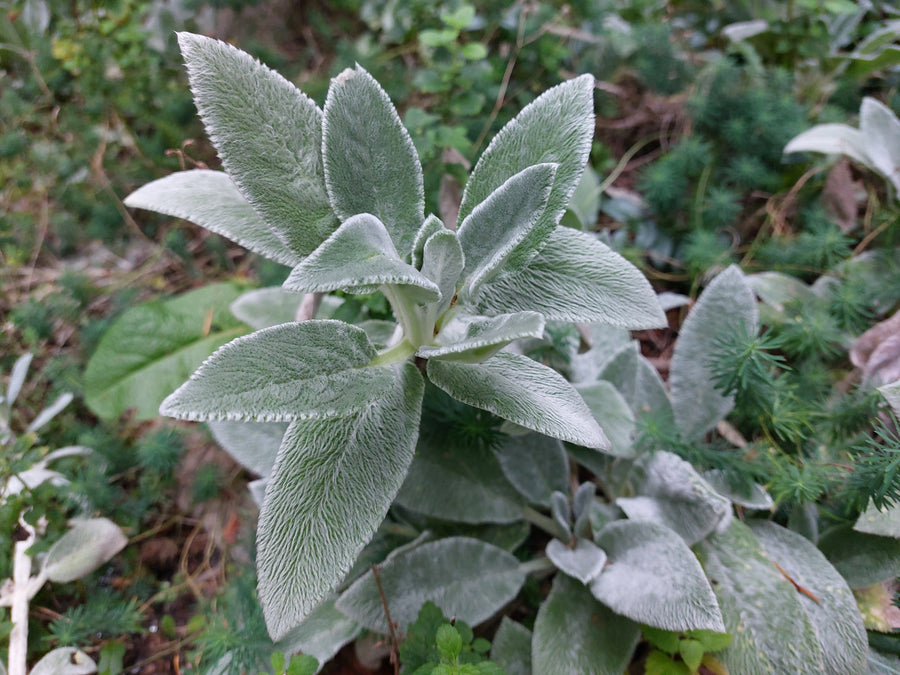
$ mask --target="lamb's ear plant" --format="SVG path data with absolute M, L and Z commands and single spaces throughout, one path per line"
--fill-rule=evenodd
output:
M 179 38 L 196 104 L 226 171 L 183 171 L 149 184 L 127 197 L 126 204 L 192 220 L 271 259 L 293 266 L 284 288 L 301 293 L 382 291 L 390 303 L 398 325 L 387 347 L 378 351 L 364 329 L 332 319 L 292 322 L 266 328 L 221 346 L 160 408 L 160 413 L 191 421 L 288 423 L 267 484 L 259 520 L 258 551 L 259 596 L 270 635 L 277 641 L 299 625 L 345 576 L 379 526 L 402 485 L 416 450 L 426 382 L 457 400 L 532 431 L 595 451 L 610 449 L 608 439 L 578 391 L 556 371 L 504 347 L 519 339 L 541 337 L 547 320 L 601 322 L 634 330 L 666 325 L 654 292 L 639 271 L 593 236 L 558 226 L 586 163 L 593 135 L 593 79 L 586 75 L 552 88 L 527 107 L 495 137 L 476 165 L 465 188 L 457 224 L 425 214 L 422 169 L 413 145 L 386 93 L 361 66 L 345 70 L 332 81 L 323 110 L 282 77 L 228 44 L 182 32 Z M 424 544 L 410 553 L 463 561 L 467 570 L 479 559 L 486 575 L 495 574 L 492 599 L 454 597 L 480 606 L 468 620 L 483 620 L 516 594 L 523 579 L 511 554 L 474 539 L 452 538 Z M 388 567 L 381 582 L 391 585 Z M 425 598 L 411 596 L 417 608 Z

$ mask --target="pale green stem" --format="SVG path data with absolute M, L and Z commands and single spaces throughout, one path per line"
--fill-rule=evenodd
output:
M 431 341 L 433 327 L 426 328 L 417 314 L 415 304 L 406 298 L 397 286 L 391 285 L 384 285 L 380 288 L 391 305 L 397 319 L 403 329 L 406 340 L 417 347 Z
M 519 564 L 518 569 L 524 574 L 536 574 L 540 575 L 545 573 L 554 571 L 556 568 L 554 564 L 546 557 L 541 557 Z
M 369 364 L 369 366 L 382 366 L 391 364 L 406 360 L 415 353 L 417 348 L 407 340 L 403 340 L 398 344 L 376 355 Z
M 526 506 L 522 508 L 522 514 L 526 520 L 549 534 L 567 543 L 571 535 L 563 529 L 561 525 L 552 518 L 544 515 L 530 507 Z

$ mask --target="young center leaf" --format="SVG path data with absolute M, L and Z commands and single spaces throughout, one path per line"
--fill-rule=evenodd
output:
M 607 324 L 635 330 L 665 326 L 665 318 L 656 296 L 649 283 L 636 267 L 591 235 L 566 228 L 558 228 L 549 234 L 540 252 L 523 267 L 501 272 L 482 286 L 474 304 L 481 313 L 489 315 L 522 311 L 537 311 L 549 320 Z
M 500 352 L 486 361 L 474 364 L 436 359 L 429 359 L 427 366 L 428 377 L 435 385 L 458 400 L 482 410 L 486 410 L 526 428 L 557 438 L 588 447 L 600 449 L 609 448 L 609 443 L 587 406 L 574 388 L 557 372 L 526 357 L 505 352 Z
M 453 537 L 423 544 L 402 554 L 391 557 L 379 570 L 379 580 L 392 618 L 403 632 L 415 618 L 423 604 L 430 599 L 447 616 L 453 616 L 473 626 L 484 621 L 515 597 L 525 580 L 517 559 L 511 554 L 497 547 L 479 540 L 463 537 Z M 337 608 L 369 630 L 387 634 L 388 630 L 381 594 L 370 571 L 354 583 L 338 600 Z
M 696 557 L 678 535 L 667 527 L 655 523 L 623 520 L 612 522 L 604 528 L 596 538 L 596 544 L 608 554 L 608 565 L 591 584 L 591 591 L 595 597 L 615 611 L 635 621 L 665 630 L 680 631 L 703 629 L 725 633 L 722 616 L 711 588 Z
M 286 422 L 314 417 L 329 418 L 355 413 L 381 397 L 393 386 L 395 375 L 389 368 L 366 366 L 376 354 L 363 329 L 337 321 L 317 320 L 274 326 L 233 341 L 217 350 L 181 387 L 164 400 L 159 410 L 161 414 L 194 421 L 229 421 Z
M 513 176 L 528 168 L 541 163 L 554 163 L 558 166 L 546 207 L 538 222 L 516 250 L 522 251 L 522 259 L 529 259 L 532 254 L 556 228 L 579 181 L 587 161 L 594 132 L 593 97 L 593 76 L 583 75 L 548 90 L 527 106 L 496 135 L 478 161 L 466 186 L 460 207 L 458 223 L 460 227 L 466 218 L 497 189 Z M 513 267 L 521 266 L 518 254 L 512 254 Z
M 404 258 L 410 253 L 415 236 L 424 219 L 424 185 L 421 165 L 411 139 L 386 93 L 370 74 L 358 65 L 353 69 L 346 69 L 333 80 L 324 106 L 323 145 L 325 180 L 330 200 L 336 214 L 343 220 L 360 213 L 373 214 L 384 223 L 397 249 Z
M 711 359 L 716 350 L 717 340 L 727 335 L 737 321 L 745 324 L 747 335 L 755 335 L 758 327 L 758 312 L 755 296 L 739 267 L 732 265 L 717 276 L 702 293 L 681 327 L 670 367 L 670 388 L 675 421 L 687 440 L 696 440 L 721 421 L 734 406 L 734 396 L 724 394 L 715 387 Z
M 509 314 L 487 317 L 456 314 L 443 326 L 435 339 L 437 346 L 423 346 L 418 350 L 417 355 L 426 358 L 439 358 L 446 360 L 479 361 L 487 358 L 514 340 L 529 337 L 539 338 L 543 335 L 544 325 L 544 318 L 536 312 L 522 312 L 514 314 Z
M 287 431 L 268 485 L 259 520 L 258 549 L 258 591 L 271 639 L 279 640 L 300 624 L 340 581 L 382 521 L 403 480 L 414 453 L 425 381 L 412 363 L 397 367 L 393 386 L 369 406 L 352 414 L 337 419 L 295 421 Z
M 249 203 L 292 252 L 302 257 L 313 251 L 338 225 L 327 196 L 321 152 L 322 142 L 322 114 L 315 103 L 285 79 L 244 52 L 217 40 L 181 31 L 178 40 L 187 68 L 195 103 L 226 171 Z
M 241 194 L 229 176 L 223 172 L 204 170 L 189 170 L 175 173 L 147 184 L 130 194 L 123 202 L 129 207 L 146 209 L 192 222 L 229 239 L 252 251 L 282 264 L 294 266 L 300 262 L 301 255 L 288 248 Z

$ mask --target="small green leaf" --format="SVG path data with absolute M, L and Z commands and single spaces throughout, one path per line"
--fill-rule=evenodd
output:
M 422 169 L 413 143 L 386 93 L 369 73 L 358 65 L 353 69 L 346 69 L 332 80 L 324 108 L 323 133 L 324 176 L 329 198 L 336 214 L 343 220 L 362 213 L 372 214 L 384 224 L 401 256 L 406 257 L 411 251 L 414 239 L 424 219 L 424 193 Z
M 644 675 L 693 675 L 684 663 L 676 661 L 659 651 L 650 652 L 646 660 L 645 665 Z
M 417 232 L 414 241 L 412 253 L 412 264 L 417 269 L 421 270 L 423 262 L 425 244 L 435 233 L 443 231 L 449 231 L 438 217 L 433 214 L 429 214 Z
M 147 184 L 130 194 L 123 202 L 129 207 L 146 209 L 192 222 L 229 239 L 254 252 L 283 264 L 292 266 L 300 263 L 301 255 L 291 250 L 260 217 L 251 205 L 241 194 L 228 175 L 222 172 L 203 170 L 189 170 L 175 173 Z
M 363 330 L 342 322 L 329 320 L 312 320 L 275 326 L 235 340 L 216 351 L 191 378 L 165 400 L 160 407 L 161 414 L 194 421 L 233 421 L 282 422 L 311 418 L 331 418 L 354 413 L 380 398 L 392 386 L 394 375 L 391 369 L 384 367 L 365 367 L 375 354 Z
M 217 40 L 181 31 L 177 37 L 185 60 L 196 105 L 228 175 L 269 228 L 297 255 L 306 256 L 338 226 L 326 193 L 322 159 L 322 113 L 312 101 L 284 78 L 244 52 Z
M 900 540 L 892 537 L 878 536 L 855 531 L 848 525 L 838 525 L 823 533 L 818 543 L 820 549 L 832 564 L 847 581 L 850 587 L 856 589 L 865 588 L 900 575 Z
M 464 58 L 473 61 L 479 61 L 488 57 L 488 50 L 486 46 L 480 43 L 471 42 L 462 46 L 460 53 Z
M 425 382 L 413 364 L 406 364 L 397 370 L 394 385 L 364 410 L 337 419 L 296 421 L 288 428 L 267 488 L 259 522 L 258 546 L 259 598 L 272 640 L 279 640 L 304 621 L 342 578 L 383 519 L 402 482 L 414 454 Z
M 437 302 L 431 303 L 420 309 L 423 322 L 430 327 L 444 314 L 453 302 L 464 263 L 462 250 L 456 234 L 446 229 L 441 229 L 430 236 L 423 246 L 421 271 L 424 276 L 433 281 L 440 291 L 441 299 Z
M 340 226 L 320 247 L 294 268 L 284 284 L 285 289 L 301 292 L 321 292 L 387 284 L 408 286 L 416 299 L 421 302 L 434 302 L 441 298 L 440 290 L 434 282 L 400 258 L 384 224 L 377 218 L 367 213 L 348 217 Z
M 545 242 L 539 253 L 522 268 L 512 267 L 510 272 L 502 272 L 482 286 L 475 304 L 482 314 L 494 314 L 523 311 L 537 311 L 550 320 L 608 324 L 635 330 L 666 326 L 666 321 L 656 296 L 647 280 L 636 267 L 591 235 L 566 228 L 558 228 L 547 235 Z
M 642 626 L 641 629 L 644 636 L 651 645 L 660 650 L 668 654 L 673 655 L 678 652 L 680 643 L 680 632 L 664 630 L 650 626 Z
M 597 536 L 596 542 L 608 555 L 608 563 L 605 569 L 591 584 L 591 591 L 595 597 L 615 611 L 638 622 L 667 630 L 685 631 L 699 628 L 725 632 L 721 613 L 712 590 L 696 557 L 677 534 L 664 526 L 648 522 L 635 522 L 626 520 L 609 523 Z
M 412 550 L 389 559 L 380 569 L 379 576 L 392 619 L 404 630 L 414 620 L 419 609 L 426 600 L 431 600 L 448 616 L 453 616 L 474 626 L 486 620 L 517 594 L 525 578 L 515 557 L 499 548 L 478 540 L 460 537 L 452 537 L 423 544 Z M 388 633 L 381 596 L 370 571 L 354 583 L 338 600 L 337 608 L 372 631 Z
M 684 639 L 680 641 L 679 652 L 687 668 L 692 672 L 696 672 L 701 664 L 704 654 L 704 647 L 699 641 L 692 639 Z
M 488 411 L 522 426 L 553 437 L 594 448 L 608 448 L 608 442 L 583 400 L 569 383 L 560 374 L 526 357 L 502 352 L 483 362 L 474 364 L 431 359 L 427 365 L 427 375 L 434 384 L 455 398 L 469 405 Z
M 319 668 L 319 663 L 314 657 L 306 654 L 292 656 L 285 675 L 315 675 Z
M 443 624 L 438 629 L 436 635 L 436 645 L 442 658 L 453 663 L 458 659 L 462 646 L 462 640 L 458 631 L 452 626 L 448 624 Z
M 137 420 L 156 419 L 161 401 L 185 380 L 218 347 L 247 331 L 246 327 L 233 317 L 228 307 L 240 294 L 239 288 L 231 283 L 210 285 L 167 301 L 149 301 L 127 311 L 105 333 L 87 366 L 84 385 L 86 402 L 93 412 L 103 419 L 114 419 L 130 408 L 135 408 Z
M 755 296 L 738 267 L 733 265 L 716 277 L 701 295 L 681 327 L 671 362 L 669 382 L 676 424 L 688 440 L 696 440 L 721 421 L 734 405 L 734 395 L 726 396 L 714 386 L 715 379 L 712 373 L 711 356 L 716 350 L 716 341 L 734 330 L 736 321 L 744 324 L 748 335 L 756 335 L 758 328 L 758 314 Z
M 506 314 L 488 318 L 457 313 L 442 327 L 435 339 L 437 346 L 424 346 L 419 348 L 417 355 L 426 358 L 439 358 L 443 360 L 481 361 L 489 357 L 514 340 L 529 337 L 540 337 L 544 330 L 544 321 L 542 316 L 534 312 L 522 312 L 514 314 Z
M 640 637 L 640 632 L 637 626 L 627 619 L 614 613 L 595 599 L 583 584 L 565 575 L 556 574 L 550 593 L 539 609 L 535 622 L 532 649 L 533 672 L 543 675 L 620 675 L 625 671 Z

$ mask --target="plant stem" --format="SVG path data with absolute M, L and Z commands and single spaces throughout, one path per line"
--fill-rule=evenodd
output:
M 27 660 L 29 597 L 29 583 L 32 564 L 31 558 L 27 554 L 27 550 L 34 544 L 36 537 L 36 532 L 33 526 L 29 525 L 24 519 L 20 518 L 20 525 L 29 533 L 27 538 L 17 542 L 14 547 L 13 576 L 13 594 L 11 602 L 11 621 L 13 625 L 9 639 L 8 664 L 8 675 L 27 675 Z
M 526 506 L 522 508 L 522 514 L 526 520 L 549 534 L 559 539 L 564 542 L 568 542 L 570 538 L 570 534 L 563 529 L 555 520 L 538 512 L 530 507 Z
M 552 571 L 556 569 L 555 565 L 547 557 L 541 557 L 519 564 L 519 570 L 524 574 L 540 574 Z
M 378 366 L 389 365 L 406 359 L 414 354 L 417 349 L 407 339 L 403 341 L 387 350 L 376 355 L 369 364 L 369 366 Z

